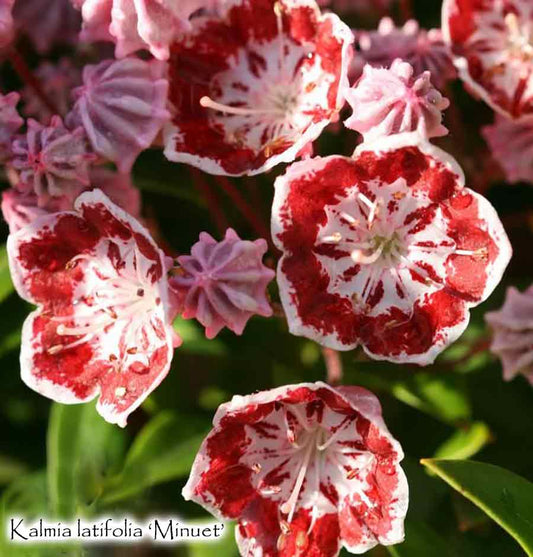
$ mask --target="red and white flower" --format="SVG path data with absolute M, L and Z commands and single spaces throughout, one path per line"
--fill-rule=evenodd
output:
M 337 115 L 344 102 L 343 91 L 348 84 L 347 72 L 353 38 L 352 31 L 333 14 L 321 15 L 314 0 L 226 0 L 220 16 L 192 19 L 192 30 L 176 40 L 171 50 L 169 80 L 170 84 L 169 99 L 174 108 L 174 118 L 167 127 L 165 137 L 167 159 L 191 164 L 213 174 L 241 175 L 262 173 L 282 162 L 291 162 L 308 146 Z
M 319 382 L 287 386 L 247 396 L 236 396 L 218 409 L 213 421 L 214 428 L 202 444 L 183 492 L 185 499 L 194 500 L 218 517 L 237 520 L 236 537 L 241 555 L 256 557 L 296 556 L 335 557 L 343 546 L 351 553 L 363 553 L 378 544 L 389 545 L 403 541 L 403 523 L 408 504 L 408 484 L 399 463 L 403 457 L 401 446 L 390 434 L 383 420 L 379 402 L 373 394 L 359 387 L 332 387 Z
M 98 410 L 107 421 L 124 426 L 128 415 L 139 406 L 168 373 L 173 352 L 172 309 L 167 278 L 167 263 L 164 255 L 141 225 L 113 203 L 98 190 L 82 194 L 76 201 L 73 210 L 40 217 L 8 238 L 8 251 L 11 274 L 19 295 L 39 307 L 27 319 L 23 327 L 21 355 L 21 373 L 23 381 L 34 390 L 58 402 L 69 404 L 85 402 L 99 395 Z
M 451 46 L 460 75 L 471 90 L 482 98 L 497 111 L 510 117 L 517 118 L 533 113 L 533 4 L 526 0 L 445 0 L 443 7 L 443 31 L 445 39 Z
M 496 212 L 485 198 L 464 187 L 463 172 L 451 157 L 411 133 L 383 138 L 372 145 L 363 145 L 352 159 L 339 156 L 314 159 L 293 164 L 277 181 L 272 220 L 274 242 L 284 253 L 277 270 L 280 294 L 292 333 L 308 337 L 323 345 L 339 350 L 350 350 L 361 344 L 372 358 L 428 365 L 450 343 L 459 337 L 467 326 L 470 308 L 487 298 L 500 280 L 511 256 L 511 247 Z

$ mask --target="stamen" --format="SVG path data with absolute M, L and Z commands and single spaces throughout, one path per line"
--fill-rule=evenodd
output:
M 288 500 L 280 506 L 281 512 L 289 516 L 287 519 L 289 523 L 292 521 L 296 507 L 297 501 L 307 473 L 307 471 L 313 452 L 316 448 L 314 435 L 311 435 L 306 447 L 305 452 L 300 465 L 300 469 L 290 496 Z
M 210 108 L 217 111 L 229 114 L 246 116 L 268 114 L 272 114 L 284 116 L 284 112 L 278 109 L 270 109 L 264 108 L 260 110 L 247 108 L 235 107 L 219 103 L 214 101 L 209 96 L 205 96 L 200 99 L 200 105 L 206 108 Z

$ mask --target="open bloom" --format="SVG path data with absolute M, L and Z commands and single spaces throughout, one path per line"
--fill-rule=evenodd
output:
M 533 116 L 514 120 L 497 114 L 495 123 L 482 128 L 482 133 L 490 148 L 493 156 L 505 172 L 506 179 L 510 182 L 526 181 L 533 182 Z
M 76 200 L 73 211 L 55 213 L 37 219 L 8 238 L 9 263 L 14 284 L 20 296 L 39 307 L 27 319 L 23 327 L 21 351 L 21 376 L 27 385 L 44 396 L 65 404 L 86 402 L 100 395 L 97 409 L 107 421 L 124 426 L 129 415 L 165 377 L 169 369 L 173 351 L 172 313 L 167 278 L 167 263 L 165 257 L 142 226 L 96 189 L 82 195 Z
M 84 132 L 82 128 L 71 131 L 65 128 L 60 117 L 54 115 L 49 126 L 44 126 L 33 120 L 28 120 L 28 129 L 26 135 L 15 139 L 12 146 L 13 156 L 11 164 L 20 173 L 20 181 L 16 187 L 24 191 L 33 191 L 45 202 L 48 197 L 58 197 L 65 196 L 73 200 L 82 189 L 90 184 L 89 171 L 90 164 L 94 159 L 94 155 L 89 152 Z
M 115 54 L 119 59 L 139 50 L 145 49 L 150 51 L 155 58 L 165 61 L 169 55 L 169 46 L 175 39 L 177 34 L 189 28 L 189 17 L 201 9 L 215 6 L 217 0 L 72 0 L 75 6 L 81 9 L 84 25 L 82 38 L 93 40 L 113 40 L 116 44 Z
M 496 212 L 486 199 L 465 187 L 462 171 L 451 157 L 411 133 L 384 138 L 369 146 L 364 144 L 353 159 L 337 156 L 318 158 L 293 164 L 277 181 L 272 217 L 273 239 L 284 254 L 277 269 L 280 294 L 292 333 L 308 337 L 323 345 L 339 350 L 350 350 L 361 344 L 370 357 L 398 362 L 429 363 L 466 329 L 470 308 L 485 300 L 499 282 L 511 256 L 511 247 Z
M 334 14 L 321 15 L 314 0 L 225 0 L 220 16 L 192 19 L 192 30 L 176 40 L 171 50 L 169 99 L 174 108 L 173 118 L 165 133 L 166 155 L 172 161 L 189 163 L 213 174 L 241 175 L 265 172 L 280 162 L 291 162 L 312 142 L 338 113 L 344 102 L 344 89 L 347 85 L 347 66 L 351 57 L 352 32 Z
M 395 26 L 391 18 L 385 17 L 380 22 L 376 31 L 356 31 L 356 37 L 360 47 L 359 54 L 365 62 L 375 67 L 390 67 L 394 60 L 399 58 L 413 66 L 416 75 L 420 74 L 425 71 L 430 71 L 433 83 L 440 89 L 451 79 L 456 75 L 449 48 L 444 41 L 440 29 L 421 30 L 416 20 L 410 20 L 400 28 Z
M 183 299 L 184 309 L 183 318 L 196 318 L 206 329 L 206 336 L 213 339 L 225 325 L 238 335 L 242 334 L 248 320 L 255 314 L 269 317 L 273 313 L 266 296 L 266 287 L 276 273 L 263 265 L 262 260 L 267 248 L 266 240 L 260 239 L 253 242 L 241 240 L 234 230 L 228 229 L 223 241 L 217 242 L 206 232 L 201 233 L 199 241 L 192 248 L 190 256 L 179 256 L 178 261 L 180 268 L 171 281 L 172 285 Z
M 23 124 L 24 120 L 20 116 L 16 107 L 20 99 L 19 93 L 12 92 L 6 95 L 0 95 L 0 164 L 4 164 L 11 155 L 11 151 L 12 141 L 15 134 Z
M 493 340 L 490 348 L 492 352 L 498 355 L 502 362 L 505 380 L 511 380 L 518 374 L 524 374 L 533 385 L 533 286 L 531 286 L 523 293 L 512 287 L 508 289 L 504 305 L 499 311 L 489 312 L 485 317 L 493 332 Z
M 135 58 L 127 58 L 119 61 L 107 60 L 96 65 L 85 66 L 83 72 L 83 85 L 74 90 L 76 102 L 66 120 L 70 127 L 79 126 L 83 127 L 95 152 L 115 163 L 121 172 L 129 172 L 139 153 L 151 145 L 169 115 L 166 109 L 167 82 L 164 76 L 164 65 L 157 61 L 145 61 Z
M 483 2 L 476 0 L 445 0 L 443 7 L 443 32 L 452 49 L 460 76 L 472 91 L 481 97 L 497 111 L 512 118 L 519 118 L 525 115 L 533 114 L 533 5 L 528 0 L 487 0 Z
M 396 59 L 390 69 L 365 66 L 362 76 L 355 86 L 346 92 L 346 99 L 353 109 L 353 115 L 344 122 L 346 126 L 363 134 L 365 142 L 381 137 L 400 133 L 416 131 L 424 138 L 444 136 L 449 132 L 442 124 L 442 113 L 449 105 L 449 101 L 445 98 L 432 86 L 428 70 L 416 76 L 413 68 L 409 63 Z
M 388 431 L 383 421 L 379 402 L 373 394 L 359 387 L 334 388 L 319 382 L 288 386 L 248 396 L 236 396 L 218 409 L 213 421 L 213 429 L 200 448 L 183 494 L 185 498 L 194 500 L 218 517 L 238 520 L 236 537 L 241 555 L 257 557 L 298 556 L 335 557 L 343 546 L 352 553 L 363 553 L 378 544 L 390 545 L 403 541 L 403 523 L 408 504 L 408 485 L 399 463 L 403 457 L 402 449 Z

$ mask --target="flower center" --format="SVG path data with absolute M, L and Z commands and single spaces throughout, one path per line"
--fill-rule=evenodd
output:
M 374 202 L 361 192 L 356 192 L 355 198 L 349 198 L 335 206 L 327 208 L 328 220 L 317 240 L 318 253 L 326 254 L 321 260 L 332 275 L 331 288 L 351 297 L 354 304 L 364 311 L 369 311 L 384 297 L 411 309 L 416 298 L 429 288 L 442 288 L 446 274 L 445 262 L 450 254 L 484 258 L 488 254 L 485 247 L 475 250 L 458 249 L 455 241 L 449 237 L 438 211 L 429 205 L 420 202 L 409 190 L 404 181 L 383 188 L 383 197 L 375 197 Z M 328 245 L 332 247 L 331 257 L 325 249 Z M 348 262 L 342 262 L 344 252 L 349 258 Z M 388 282 L 389 286 L 388 293 L 384 294 Z M 380 282 L 383 288 L 377 289 Z
M 505 16 L 505 23 L 508 33 L 507 39 L 509 52 L 511 56 L 525 62 L 533 61 L 533 35 L 531 26 L 527 23 L 522 23 L 516 14 L 510 13 Z
M 91 280 L 94 285 L 91 290 L 73 301 L 74 314 L 66 316 L 55 316 L 50 319 L 58 324 L 56 330 L 57 335 L 81 337 L 71 342 L 56 344 L 47 350 L 49 354 L 55 354 L 82 344 L 109 327 L 119 323 L 130 322 L 124 329 L 124 336 L 119 340 L 124 345 L 115 347 L 124 355 L 136 355 L 142 342 L 141 331 L 145 321 L 133 319 L 138 315 L 145 317 L 159 305 L 160 300 L 156 289 L 142 271 L 143 257 L 135 244 L 125 262 L 124 266 L 118 271 L 109 260 L 82 255 L 73 258 L 66 266 L 72 268 L 83 260 L 89 263 L 83 273 L 91 273 L 95 280 Z M 120 359 L 111 353 L 110 360 L 118 364 Z

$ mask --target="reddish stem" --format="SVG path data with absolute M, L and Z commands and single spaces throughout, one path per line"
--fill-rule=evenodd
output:
M 404 22 L 414 18 L 413 17 L 414 13 L 412 5 L 412 0 L 400 0 L 400 10 L 401 16 Z
M 256 234 L 268 241 L 271 250 L 277 251 L 275 247 L 272 244 L 270 236 L 270 230 L 260 218 L 254 209 L 250 206 L 236 186 L 228 179 L 223 176 L 219 176 L 215 178 L 217 184 L 228 196 L 233 202 L 237 208 L 253 229 Z
M 343 375 L 343 369 L 341 357 L 338 351 L 328 348 L 323 347 L 322 352 L 326 366 L 327 372 L 327 382 L 332 385 L 337 385 L 342 381 Z
M 14 46 L 9 52 L 8 57 L 14 69 L 24 83 L 33 89 L 38 96 L 52 114 L 59 114 L 59 112 L 54 104 L 45 92 L 40 82 L 29 67 L 24 58 Z
M 197 169 L 191 166 L 190 171 L 191 177 L 193 182 L 199 191 L 206 204 L 212 220 L 221 236 L 224 236 L 225 232 L 228 227 L 228 222 L 219 202 L 213 192 L 212 189 L 205 179 L 202 173 Z

